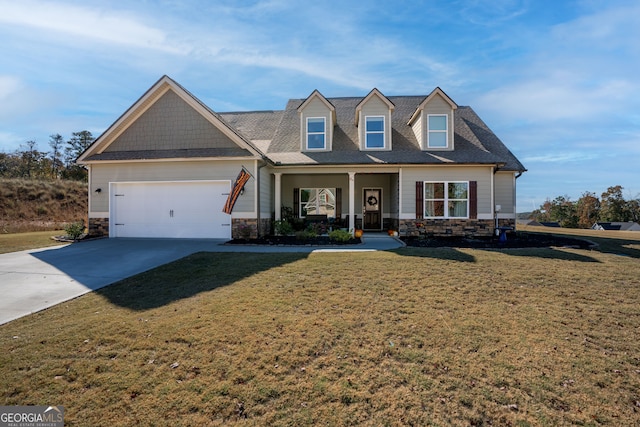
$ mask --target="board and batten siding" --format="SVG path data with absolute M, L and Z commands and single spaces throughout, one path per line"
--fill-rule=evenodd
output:
M 185 181 L 214 180 L 224 180 L 229 181 L 233 184 L 243 165 L 253 173 L 253 161 L 249 164 L 239 161 L 182 161 L 180 162 L 136 162 L 116 164 L 95 164 L 91 166 L 90 175 L 91 187 L 90 191 L 89 214 L 93 212 L 100 213 L 109 212 L 109 182 Z M 234 208 L 234 213 L 255 213 L 255 180 L 251 179 L 246 185 L 244 194 L 239 197 Z M 102 192 L 95 192 L 99 187 Z
M 479 219 L 491 219 L 493 214 L 492 203 L 492 182 L 493 172 L 492 168 L 479 166 L 477 167 L 441 167 L 419 168 L 403 168 L 401 174 L 402 179 L 401 186 L 402 205 L 401 208 L 401 217 L 407 219 L 415 218 L 416 188 L 416 181 L 430 181 L 434 182 L 453 181 L 477 181 L 477 198 L 478 202 L 477 209 Z
M 500 216 L 515 214 L 515 190 L 514 185 L 515 177 L 513 172 L 498 172 L 495 176 L 495 204 L 501 206 Z
M 301 121 L 300 126 L 301 131 L 300 135 L 301 139 L 301 150 L 306 152 L 307 128 L 307 118 L 316 117 L 325 117 L 325 150 L 312 150 L 315 151 L 330 151 L 332 146 L 333 130 L 333 123 L 330 109 L 318 98 L 314 98 L 306 105 L 300 116 Z

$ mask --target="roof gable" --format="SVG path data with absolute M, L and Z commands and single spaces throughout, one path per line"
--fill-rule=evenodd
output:
M 316 89 L 303 101 L 297 109 L 299 113 L 304 110 L 314 99 L 318 99 L 331 111 L 335 114 L 335 106 L 329 101 Z
M 157 153 L 164 151 L 170 156 L 179 149 L 185 156 L 185 151 L 190 149 L 194 157 L 208 156 L 212 157 L 223 156 L 263 156 L 252 144 L 228 124 L 218 115 L 178 84 L 167 76 L 163 76 L 86 150 L 78 159 L 79 163 L 110 158 L 127 159 L 126 153 L 136 153 L 144 158 L 153 158 L 164 157 Z M 147 152 L 147 156 L 140 154 Z
M 418 106 L 409 120 L 408 123 L 410 125 L 414 122 L 419 115 L 421 111 L 425 109 L 425 108 L 434 98 L 439 97 L 443 99 L 447 104 L 449 104 L 452 110 L 456 110 L 458 107 L 456 103 L 441 89 L 438 87 L 436 87 Z
M 385 104 L 386 104 L 390 111 L 392 111 L 395 109 L 395 105 L 375 87 L 373 90 L 356 105 L 355 112 L 355 123 L 357 127 L 359 120 L 359 116 L 364 105 L 368 102 L 374 97 L 378 98 Z

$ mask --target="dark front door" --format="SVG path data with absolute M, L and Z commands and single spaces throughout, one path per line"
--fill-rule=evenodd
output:
M 363 194 L 364 198 L 363 224 L 363 229 L 374 230 L 380 230 L 382 227 L 382 218 L 381 195 L 381 189 L 364 189 Z

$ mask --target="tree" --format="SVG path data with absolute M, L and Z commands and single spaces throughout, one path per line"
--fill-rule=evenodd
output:
M 50 134 L 49 144 L 53 151 L 50 153 L 51 165 L 51 177 L 54 179 L 58 179 L 61 177 L 62 169 L 64 166 L 62 159 L 62 151 L 64 143 L 63 137 L 59 134 Z
M 627 211 L 629 216 L 629 220 L 631 221 L 640 222 L 640 198 L 636 197 L 638 198 L 627 201 L 626 206 L 627 204 Z
M 87 172 L 85 168 L 76 164 L 75 161 L 95 140 L 90 131 L 83 130 L 83 131 L 72 133 L 71 139 L 67 142 L 67 146 L 65 149 L 65 159 L 66 167 L 64 175 L 64 178 L 76 180 L 87 180 Z
M 76 159 L 93 143 L 95 139 L 92 135 L 90 131 L 85 130 L 78 132 L 73 132 L 71 139 L 67 142 L 67 146 L 65 150 L 65 158 L 67 167 L 75 165 Z
M 576 213 L 576 206 L 567 195 L 563 196 L 559 196 L 551 202 L 550 211 L 550 217 L 552 221 L 557 221 L 562 227 L 573 228 L 577 228 L 578 220 Z
M 602 193 L 601 198 L 600 221 L 607 222 L 622 222 L 627 221 L 630 219 L 627 214 L 626 209 L 626 203 L 622 193 L 623 187 L 619 185 L 607 188 L 607 191 Z
M 579 228 L 590 228 L 598 219 L 600 212 L 600 201 L 593 192 L 585 192 L 576 203 L 576 214 L 578 218 L 578 222 L 577 224 Z
M 21 146 L 22 150 L 17 152 L 18 158 L 19 158 L 18 169 L 16 176 L 24 178 L 42 178 L 47 175 L 48 169 L 45 165 L 49 164 L 46 160 L 46 153 L 38 151 L 36 141 L 31 140 L 26 142 L 24 146 Z

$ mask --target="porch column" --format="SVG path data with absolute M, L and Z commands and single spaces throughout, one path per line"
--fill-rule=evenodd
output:
M 349 178 L 349 229 L 351 233 L 354 233 L 355 229 L 355 172 L 348 172 Z
M 275 220 L 277 221 L 281 220 L 281 177 L 282 173 L 274 173 L 275 179 L 275 199 L 274 203 L 275 205 Z

